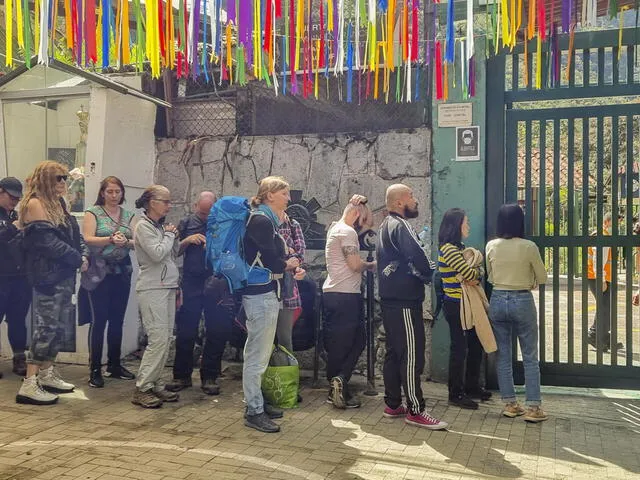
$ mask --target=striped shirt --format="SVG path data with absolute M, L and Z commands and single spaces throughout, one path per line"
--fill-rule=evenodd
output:
M 458 275 L 459 275 L 465 280 L 471 281 L 480 279 L 480 272 L 476 269 L 470 267 L 462 256 L 462 251 L 465 246 L 459 247 L 450 243 L 447 243 L 440 246 L 439 252 L 438 265 L 442 281 L 445 299 L 451 300 L 459 302 L 462 295 L 462 290 Z

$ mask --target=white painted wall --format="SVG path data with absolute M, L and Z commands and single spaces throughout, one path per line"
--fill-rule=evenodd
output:
M 155 142 L 154 131 L 156 108 L 154 104 L 129 95 L 123 95 L 99 86 L 92 86 L 89 99 L 70 99 L 58 108 L 55 127 L 49 127 L 49 146 L 74 146 L 80 140 L 76 112 L 83 103 L 90 113 L 85 170 L 85 196 L 87 205 L 91 205 L 97 196 L 100 180 L 109 175 L 115 175 L 125 183 L 127 201 L 124 207 L 133 209 L 135 200 L 146 187 L 153 183 L 155 159 Z M 123 336 L 123 356 L 137 349 L 139 319 L 135 290 L 136 272 L 134 271 L 129 303 L 126 314 Z M 7 122 L 15 122 L 12 115 L 5 123 L 7 153 L 22 146 L 34 144 L 34 128 L 27 128 L 29 121 L 24 114 L 15 120 L 17 126 L 7 128 Z M 88 325 L 76 329 L 76 352 L 60 353 L 58 361 L 83 364 L 88 363 Z M 44 149 L 38 155 L 28 156 L 39 160 L 32 162 L 20 162 L 20 169 L 13 173 L 13 168 L 9 168 L 8 174 L 24 178 L 44 155 Z M 0 324 L 0 354 L 9 355 L 11 351 L 6 338 L 6 324 Z M 5 150 L 0 148 L 0 164 L 4 167 L 6 163 Z M 128 78 L 126 83 L 139 88 L 139 79 Z M 134 254 L 132 254 L 133 265 L 138 265 Z M 106 362 L 106 338 L 103 358 Z M 44 120 L 41 129 L 44 137 Z

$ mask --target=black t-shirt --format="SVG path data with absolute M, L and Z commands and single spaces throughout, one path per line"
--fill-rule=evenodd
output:
M 207 277 L 211 275 L 211 269 L 206 263 L 206 250 L 205 245 L 197 245 L 189 244 L 184 251 L 183 276 L 188 277 Z M 191 235 L 198 234 L 206 235 L 207 222 L 195 214 L 191 214 L 181 220 L 178 227 L 179 235 L 179 239 L 183 240 Z

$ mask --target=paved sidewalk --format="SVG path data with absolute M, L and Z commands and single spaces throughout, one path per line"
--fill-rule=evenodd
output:
M 208 397 L 201 392 L 194 376 L 195 387 L 182 394 L 180 403 L 166 404 L 159 410 L 144 410 L 130 404 L 133 382 L 106 379 L 106 389 L 90 389 L 86 384 L 88 373 L 83 366 L 61 366 L 63 377 L 79 385 L 75 393 L 63 396 L 57 406 L 33 407 L 13 403 L 20 380 L 10 373 L 9 361 L 0 361 L 5 377 L 0 380 L 0 480 L 27 480 L 35 479 L 72 480 L 265 479 L 477 479 L 481 478 L 600 479 L 640 478 L 640 395 L 634 392 L 547 389 L 544 406 L 552 418 L 538 426 L 500 416 L 501 404 L 496 400 L 484 404 L 475 413 L 447 406 L 445 385 L 429 383 L 423 385 L 434 414 L 450 423 L 449 431 L 433 432 L 406 425 L 401 419 L 393 420 L 382 418 L 383 396 L 363 397 L 362 409 L 338 411 L 325 403 L 327 389 L 303 388 L 304 401 L 298 409 L 287 411 L 279 434 L 263 434 L 243 427 L 241 384 L 231 371 L 222 382 L 223 393 L 218 397 Z

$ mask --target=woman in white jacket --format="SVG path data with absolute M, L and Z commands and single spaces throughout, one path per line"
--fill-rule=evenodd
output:
M 136 290 L 143 325 L 148 337 L 148 343 L 141 361 L 132 403 L 145 408 L 156 408 L 161 406 L 163 402 L 176 402 L 180 396 L 176 393 L 167 391 L 161 378 L 162 371 L 166 362 L 175 319 L 176 301 L 176 293 L 179 286 L 179 272 L 174 260 L 178 252 L 177 229 L 173 224 L 164 224 L 163 221 L 171 206 L 170 192 L 165 186 L 154 185 L 147 188 L 136 202 L 135 207 L 144 209 L 144 213 L 135 228 L 134 240 L 136 255 L 140 269 L 136 285 Z

